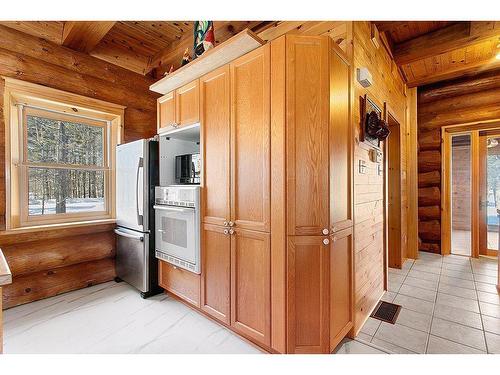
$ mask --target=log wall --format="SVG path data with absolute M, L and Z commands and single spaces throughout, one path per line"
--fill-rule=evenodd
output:
M 418 88 L 418 168 L 419 242 L 419 250 L 441 254 L 441 127 L 448 125 L 462 124 L 500 119 L 500 71 L 496 70 L 472 77 L 466 77 L 456 80 L 448 81 Z
M 5 232 L 5 128 L 3 106 L 3 81 L 0 77 L 0 245 L 9 264 L 13 275 L 13 284 L 3 287 L 3 309 L 114 279 L 115 274 L 114 263 L 115 250 L 114 224 L 101 224 L 67 229 L 47 230 L 24 233 Z M 128 141 L 153 136 L 156 132 L 156 95 L 148 90 L 152 80 L 90 56 L 0 25 L 0 75 L 19 79 L 61 90 L 126 106 L 124 122 L 124 140 Z

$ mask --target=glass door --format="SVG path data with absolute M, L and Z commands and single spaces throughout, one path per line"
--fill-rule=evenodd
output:
M 500 132 L 496 132 L 488 131 L 480 132 L 479 152 L 480 158 L 479 183 L 480 186 L 479 193 L 479 254 L 482 255 L 496 256 L 499 248 L 500 234 L 500 153 Z

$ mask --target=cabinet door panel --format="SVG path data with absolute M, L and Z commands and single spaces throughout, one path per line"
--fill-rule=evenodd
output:
M 288 238 L 288 279 L 287 283 L 288 327 L 287 343 L 288 353 L 327 353 L 329 348 L 329 318 L 328 313 L 329 309 L 328 298 L 329 294 L 328 273 L 328 267 L 329 245 L 322 242 L 329 237 L 315 236 L 298 236 Z
M 230 247 L 231 239 L 229 235 L 223 233 L 226 228 L 213 225 L 203 224 L 202 255 L 201 297 L 201 309 L 226 324 L 230 324 Z
M 202 146 L 203 175 L 202 188 L 203 222 L 221 225 L 230 218 L 230 110 L 229 64 L 208 74 L 200 79 L 200 100 L 201 106 L 200 111 Z
M 352 226 L 352 166 L 353 162 L 352 149 L 352 137 L 350 109 L 350 67 L 333 49 L 330 54 L 330 133 L 332 136 L 330 138 L 330 218 L 331 230 L 335 232 L 346 228 Z
M 199 122 L 199 82 L 200 81 L 196 80 L 176 89 L 176 122 L 179 127 L 193 124 Z
M 172 125 L 175 123 L 175 95 L 174 90 L 158 99 L 158 131 L 163 131 L 167 130 L 174 129 Z
M 237 227 L 253 230 L 270 231 L 270 48 L 269 44 L 252 51 L 230 64 L 231 74 L 231 165 L 232 183 L 231 216 Z
M 231 324 L 235 330 L 270 347 L 271 334 L 270 325 L 271 316 L 270 295 L 270 235 L 266 233 L 236 229 L 231 241 Z
M 352 227 L 335 233 L 331 238 L 329 263 L 330 261 L 330 349 L 333 350 L 352 327 L 353 284 L 352 241 Z
M 164 261 L 158 261 L 159 273 L 159 285 L 168 291 L 174 294 L 178 297 L 197 307 L 200 307 L 200 276 L 191 272 L 177 267 Z
M 329 119 L 329 92 L 328 39 L 319 37 L 287 36 L 286 55 L 287 76 L 286 80 L 287 98 L 287 157 L 288 205 L 288 235 L 323 235 L 323 229 L 329 229 L 329 179 L 328 175 L 329 155 L 328 147 Z

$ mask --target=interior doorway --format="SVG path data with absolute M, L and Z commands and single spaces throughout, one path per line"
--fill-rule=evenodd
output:
M 387 201 L 387 244 L 388 266 L 392 268 L 401 268 L 406 258 L 406 196 L 403 191 L 405 184 L 405 176 L 402 172 L 402 148 L 404 145 L 402 141 L 402 134 L 399 122 L 388 112 L 387 118 L 390 134 L 386 141 L 385 149 L 387 173 L 386 177 Z
M 480 255 L 497 256 L 500 242 L 500 129 L 496 123 L 497 128 L 477 127 L 467 131 L 462 127 L 444 129 L 443 136 L 443 173 L 442 188 L 443 194 L 442 235 L 442 254 L 453 254 L 478 258 Z

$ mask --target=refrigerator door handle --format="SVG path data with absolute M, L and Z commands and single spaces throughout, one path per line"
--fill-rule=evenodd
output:
M 143 168 L 143 159 L 141 156 L 138 161 L 138 163 L 136 173 L 136 206 L 137 222 L 140 226 L 141 225 L 143 224 L 143 215 L 140 214 L 139 209 L 139 180 L 140 168 Z
M 129 238 L 134 239 L 142 241 L 140 242 L 144 241 L 144 237 L 139 235 L 135 235 L 121 231 L 118 229 L 114 229 L 114 232 L 118 235 Z

